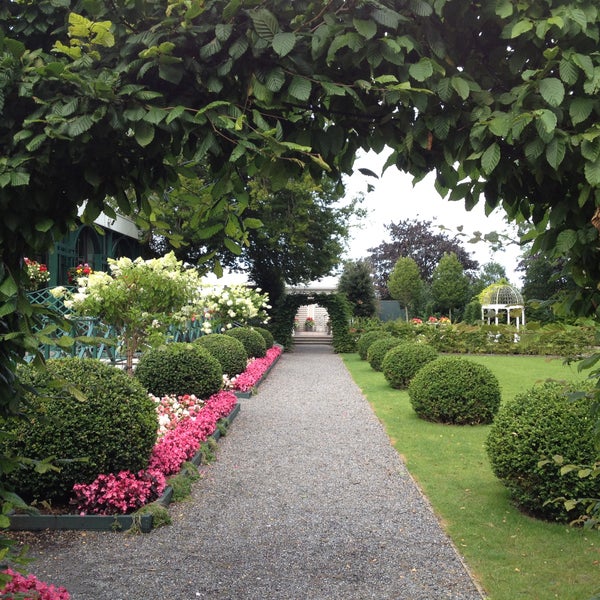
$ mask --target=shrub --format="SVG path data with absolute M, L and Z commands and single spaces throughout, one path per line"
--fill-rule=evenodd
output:
M 248 327 L 238 327 L 227 331 L 226 334 L 239 340 L 243 345 L 249 357 L 254 358 L 263 358 L 266 354 L 266 343 L 264 338 L 260 333 L 253 329 Z
M 427 364 L 413 377 L 408 389 L 411 403 L 418 416 L 429 421 L 453 424 L 475 424 L 490 423 L 498 410 L 501 398 L 500 386 L 496 377 L 487 367 L 463 358 L 451 357 L 441 357 Z
M 264 338 L 267 350 L 274 345 L 274 338 L 272 333 L 268 329 L 260 327 L 254 326 L 251 328 L 259 333 Z
M 367 360 L 367 355 L 368 349 L 373 342 L 378 339 L 385 337 L 390 337 L 390 334 L 379 329 L 375 330 L 368 331 L 361 335 L 357 342 L 357 351 L 362 361 L 363 360 Z
M 372 368 L 377 371 L 381 371 L 382 367 L 382 363 L 386 353 L 391 349 L 401 343 L 400 339 L 394 337 L 388 336 L 375 340 L 369 347 L 367 353 L 367 360 Z
M 567 521 L 578 517 L 577 511 L 567 512 L 562 503 L 545 503 L 560 497 L 574 498 L 595 497 L 600 496 L 600 479 L 580 479 L 576 471 L 561 476 L 555 464 L 539 464 L 542 459 L 561 455 L 566 463 L 583 464 L 592 464 L 597 457 L 593 436 L 593 420 L 591 416 L 591 401 L 587 399 L 572 401 L 567 394 L 581 388 L 582 385 L 547 382 L 516 396 L 513 401 L 505 403 L 500 410 L 490 431 L 485 445 L 495 475 L 504 483 L 516 505 L 524 511 L 537 517 L 552 520 Z
M 13 420 L 3 426 L 13 428 L 16 439 L 9 442 L 11 449 L 21 456 L 41 460 L 53 457 L 60 459 L 86 459 L 88 462 L 79 461 L 62 464 L 60 472 L 51 471 L 41 474 L 28 467 L 12 473 L 9 477 L 16 490 L 27 499 L 54 500 L 64 501 L 68 499 L 74 484 L 91 482 L 101 473 L 115 473 L 125 470 L 137 471 L 146 467 L 156 440 L 158 422 L 154 404 L 140 383 L 121 370 L 93 359 L 68 358 L 48 360 L 48 376 L 29 365 L 19 370 L 23 382 L 34 387 L 40 394 L 27 393 L 30 416 L 23 420 Z M 71 386 L 75 386 L 84 394 L 76 396 L 65 386 L 55 386 L 50 377 L 65 381 Z
M 221 366 L 217 359 L 212 356 L 209 351 L 196 344 L 188 343 L 173 343 L 150 349 L 143 353 L 135 370 L 135 375 L 151 394 L 157 396 L 190 394 L 200 398 L 207 398 L 221 389 L 222 385 L 222 377 Z
M 407 388 L 411 380 L 422 367 L 437 358 L 438 354 L 437 350 L 428 344 L 418 343 L 402 343 L 387 352 L 384 357 L 382 364 L 382 369 L 383 373 L 391 387 L 398 389 L 402 389 Z
M 248 360 L 248 355 L 242 343 L 234 337 L 216 333 L 199 337 L 194 343 L 206 349 L 212 356 L 218 360 L 221 366 L 222 373 L 227 375 L 233 377 L 243 372 L 246 368 Z

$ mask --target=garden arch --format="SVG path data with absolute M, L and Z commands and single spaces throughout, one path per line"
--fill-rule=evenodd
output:
M 309 293 L 303 294 L 293 293 L 285 296 L 274 312 L 272 323 L 272 330 L 276 340 L 288 349 L 292 346 L 293 340 L 292 334 L 294 319 L 299 307 L 308 304 L 317 304 L 327 309 L 331 323 L 333 339 L 333 347 L 335 352 L 349 352 L 354 350 L 354 340 L 349 331 L 349 324 L 352 314 L 350 305 L 343 295 L 336 293 Z

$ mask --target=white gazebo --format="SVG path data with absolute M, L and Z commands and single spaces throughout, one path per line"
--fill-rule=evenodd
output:
M 509 325 L 514 322 L 518 331 L 521 324 L 525 325 L 525 311 L 523 298 L 520 292 L 510 285 L 506 284 L 501 284 L 492 286 L 483 292 L 481 299 L 482 320 L 490 326 L 493 322 L 496 326 L 502 323 Z

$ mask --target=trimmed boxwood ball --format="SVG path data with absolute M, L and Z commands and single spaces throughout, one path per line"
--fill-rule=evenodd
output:
M 265 341 L 266 349 L 270 349 L 275 343 L 273 335 L 268 329 L 261 327 L 254 326 L 251 328 L 261 334 Z
M 467 359 L 455 357 L 441 357 L 423 366 L 413 378 L 408 388 L 409 397 L 414 410 L 420 418 L 430 421 L 451 424 L 468 425 L 491 423 L 500 405 L 501 397 L 499 382 L 489 368 Z
M 207 350 L 212 356 L 218 360 L 221 366 L 222 373 L 227 375 L 233 377 L 245 371 L 248 359 L 248 355 L 242 343 L 233 337 L 222 334 L 214 333 L 199 337 L 194 343 Z
M 376 340 L 369 346 L 367 353 L 367 360 L 372 368 L 377 371 L 381 371 L 383 360 L 387 352 L 401 343 L 399 339 L 391 336 L 387 336 Z
M 264 337 L 257 331 L 249 327 L 237 327 L 226 331 L 225 334 L 233 337 L 241 342 L 244 346 L 249 357 L 254 358 L 263 358 L 266 354 L 266 343 Z
M 192 394 L 200 398 L 207 398 L 220 390 L 223 384 L 221 364 L 209 351 L 194 343 L 171 343 L 158 347 L 149 349 L 142 354 L 135 370 L 135 375 L 151 394 L 156 396 Z
M 357 351 L 361 360 L 367 360 L 367 353 L 370 346 L 375 340 L 380 339 L 384 337 L 391 337 L 389 333 L 381 330 L 372 330 L 368 331 L 361 335 L 357 342 Z
M 438 357 L 438 353 L 436 349 L 427 344 L 421 343 L 402 343 L 387 352 L 384 357 L 382 364 L 382 371 L 386 379 L 391 386 L 396 389 L 403 389 L 407 388 L 413 378 L 421 368 Z
M 517 507 L 529 514 L 543 519 L 567 522 L 576 519 L 580 514 L 581 506 L 567 512 L 562 502 L 545 502 L 564 497 L 570 499 L 600 497 L 600 478 L 579 478 L 576 471 L 560 476 L 559 467 L 553 462 L 538 466 L 544 458 L 551 459 L 556 455 L 562 456 L 566 464 L 591 465 L 597 457 L 593 434 L 594 420 L 591 416 L 591 400 L 586 398 L 574 401 L 568 397 L 568 393 L 584 389 L 584 384 L 547 382 L 516 396 L 512 401 L 504 403 L 499 411 L 491 428 L 486 443 L 486 449 L 495 475 L 504 483 Z
M 12 431 L 16 437 L 6 442 L 6 448 L 21 456 L 41 460 L 51 457 L 58 459 L 83 459 L 87 460 L 60 464 L 61 472 L 36 473 L 31 467 L 21 468 L 7 476 L 7 481 L 27 500 L 68 501 L 75 483 L 90 483 L 100 474 L 116 473 L 123 470 L 135 472 L 146 467 L 156 440 L 158 423 L 155 406 L 142 385 L 122 370 L 93 359 L 66 358 L 48 360 L 46 373 L 28 365 L 18 370 L 22 382 L 36 389 L 39 394 L 27 393 L 27 417 L 21 420 L 13 419 L 2 423 L 2 428 Z M 52 379 L 64 381 L 80 390 L 83 395 L 75 396 L 63 386 L 53 384 Z

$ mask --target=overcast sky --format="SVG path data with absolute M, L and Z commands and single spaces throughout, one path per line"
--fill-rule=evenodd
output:
M 362 206 L 370 213 L 362 222 L 362 229 L 353 228 L 353 237 L 349 244 L 348 259 L 358 259 L 368 256 L 368 249 L 390 240 L 384 225 L 406 219 L 415 219 L 445 226 L 449 229 L 446 233 L 451 237 L 462 224 L 464 232 L 471 234 L 476 231 L 484 233 L 495 231 L 509 231 L 509 227 L 504 220 L 502 212 L 496 210 L 489 216 L 485 215 L 483 204 L 479 204 L 470 211 L 466 211 L 463 201 L 448 201 L 441 198 L 435 189 L 433 176 L 429 176 L 413 187 L 412 177 L 393 168 L 387 169 L 384 175 L 378 179 L 366 176 L 359 172 L 358 168 L 369 168 L 379 175 L 387 155 L 370 153 L 356 160 L 354 175 L 346 179 L 347 198 L 351 198 L 361 192 L 365 192 L 365 200 Z M 475 244 L 465 243 L 464 247 L 482 265 L 493 260 L 504 266 L 510 282 L 520 286 L 520 274 L 514 271 L 520 256 L 520 250 L 516 245 L 506 246 L 504 251 L 492 253 L 486 243 Z M 375 187 L 374 191 L 367 193 L 367 187 L 369 183 Z

